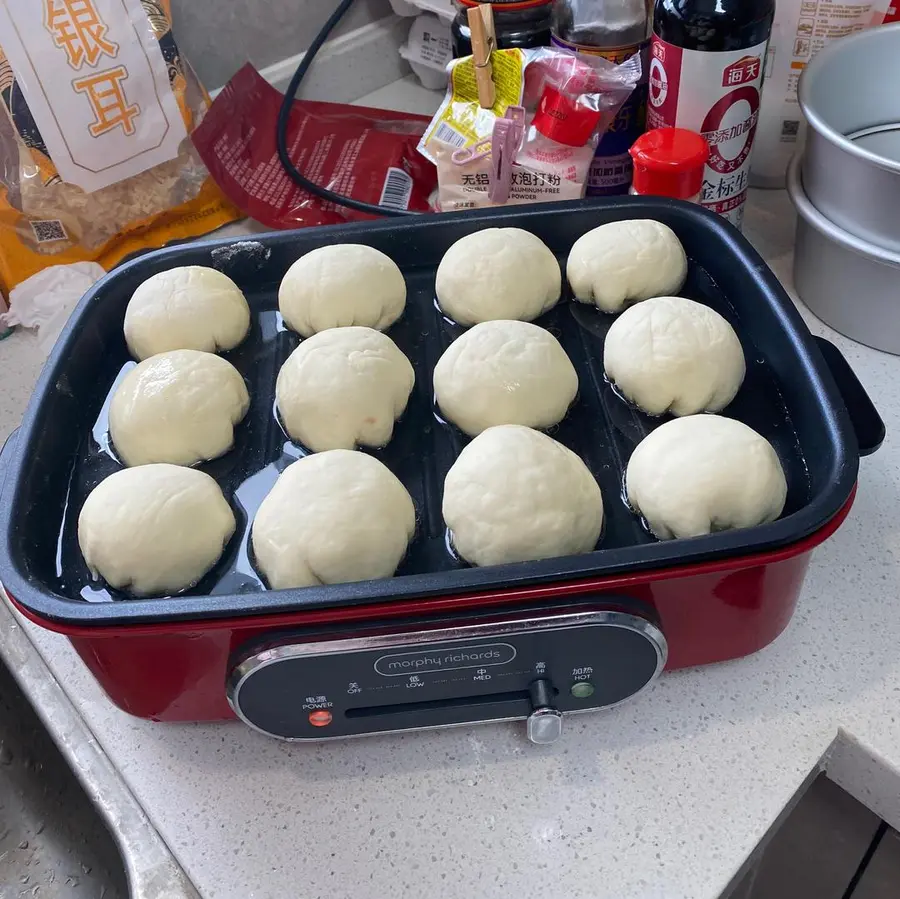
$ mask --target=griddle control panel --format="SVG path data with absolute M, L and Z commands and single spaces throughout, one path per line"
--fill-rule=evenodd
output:
M 316 740 L 499 720 L 528 719 L 528 736 L 535 742 L 550 742 L 560 734 L 565 713 L 609 708 L 637 694 L 663 670 L 667 652 L 665 637 L 656 625 L 642 617 L 617 610 L 582 610 L 563 612 L 549 612 L 460 625 L 330 639 L 295 639 L 249 652 L 237 660 L 227 683 L 228 698 L 236 714 L 251 726 L 271 736 L 291 740 Z

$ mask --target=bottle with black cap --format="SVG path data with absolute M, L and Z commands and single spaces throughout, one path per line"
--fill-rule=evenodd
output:
M 522 48 L 526 49 L 549 45 L 551 36 L 550 25 L 552 0 L 453 0 L 457 11 L 451 27 L 451 34 L 454 58 L 469 56 L 472 52 L 471 35 L 467 19 L 467 10 L 489 1 L 493 9 L 497 45 L 496 49 Z
M 701 191 L 701 204 L 741 227 L 750 169 L 750 155 L 757 126 L 766 52 L 775 11 L 775 0 L 655 0 L 649 76 L 648 128 L 679 127 L 699 132 L 706 138 L 710 151 Z

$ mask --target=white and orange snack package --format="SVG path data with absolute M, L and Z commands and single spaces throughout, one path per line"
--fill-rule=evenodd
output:
M 210 100 L 179 51 L 171 33 L 170 0 L 6 0 L 0 6 L 0 99 L 7 114 L 0 119 L 0 288 L 4 293 L 46 266 L 93 260 L 108 269 L 135 251 L 206 233 L 240 216 L 220 194 L 188 137 L 205 112 Z

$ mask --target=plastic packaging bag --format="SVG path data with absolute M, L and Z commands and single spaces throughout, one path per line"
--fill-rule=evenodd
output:
M 37 329 L 39 334 L 38 346 L 44 356 L 48 354 L 75 307 L 83 296 L 105 273 L 98 264 L 91 262 L 79 262 L 67 265 L 56 265 L 45 268 L 16 286 L 10 293 L 11 311 L 0 316 L 0 321 L 5 325 Z
M 7 115 L 0 115 L 0 286 L 5 291 L 48 265 L 94 260 L 107 269 L 136 250 L 203 234 L 237 218 L 238 213 L 222 198 L 191 144 L 189 134 L 208 106 L 208 97 L 178 49 L 172 36 L 169 0 L 6 0 L 0 7 L 0 96 Z
M 492 110 L 480 108 L 471 57 L 458 60 L 452 65 L 447 95 L 419 145 L 419 151 L 438 165 L 438 206 L 443 211 L 494 205 L 553 201 L 582 198 L 597 144 L 642 76 L 639 54 L 618 65 L 601 57 L 580 55 L 561 49 L 540 48 L 533 50 L 502 50 L 491 54 L 497 98 Z M 497 146 L 498 124 L 522 105 L 523 128 L 516 145 Z M 496 189 L 497 180 L 505 182 L 500 190 Z M 505 142 L 509 129 L 501 130 Z
M 428 199 L 436 184 L 435 168 L 416 154 L 415 146 L 428 120 L 422 116 L 354 106 L 302 100 L 294 102 L 288 128 L 288 144 L 292 160 L 312 182 L 364 202 L 421 212 L 430 212 Z M 286 229 L 372 218 L 366 215 L 315 197 L 293 183 L 282 167 L 276 151 L 276 122 L 283 97 L 248 63 L 230 81 L 216 99 L 202 125 L 194 132 L 194 143 L 220 188 L 245 214 L 272 228 Z

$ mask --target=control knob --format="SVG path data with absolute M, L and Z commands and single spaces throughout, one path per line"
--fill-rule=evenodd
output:
M 554 742 L 560 737 L 562 730 L 562 714 L 553 704 L 554 690 L 551 683 L 548 679 L 537 679 L 530 684 L 529 691 L 533 710 L 527 720 L 527 735 L 529 740 L 536 744 L 548 744 Z

